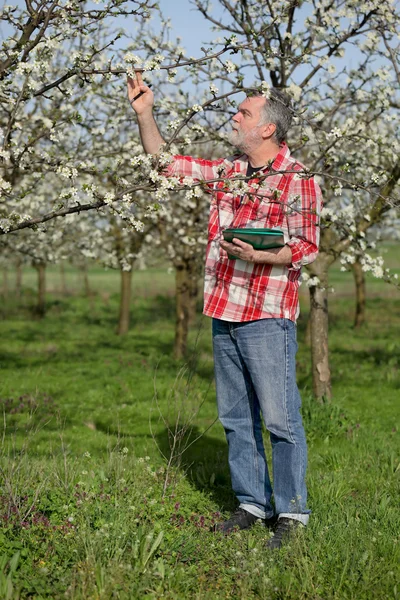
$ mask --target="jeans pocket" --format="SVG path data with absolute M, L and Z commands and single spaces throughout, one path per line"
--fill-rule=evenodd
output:
M 285 323 L 284 322 L 285 329 L 289 331 L 296 330 L 297 328 L 297 326 L 295 322 L 289 319 L 285 318 L 283 319 L 282 319 Z

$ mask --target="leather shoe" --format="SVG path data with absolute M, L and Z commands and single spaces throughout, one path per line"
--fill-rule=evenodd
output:
M 229 519 L 223 522 L 216 524 L 212 527 L 212 531 L 215 531 L 223 533 L 228 534 L 235 530 L 239 530 L 248 529 L 258 521 L 263 521 L 258 517 L 241 508 L 238 508 L 231 516 Z
M 274 531 L 273 538 L 269 539 L 265 547 L 270 550 L 280 549 L 283 543 L 289 540 L 295 533 L 297 531 L 304 526 L 300 521 L 285 517 L 281 517 L 283 518 L 278 518 Z

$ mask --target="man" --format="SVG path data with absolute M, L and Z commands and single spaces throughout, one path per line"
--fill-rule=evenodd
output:
M 312 177 L 297 174 L 305 168 L 292 158 L 284 140 L 291 123 L 292 113 L 286 95 L 273 89 L 269 100 L 262 96 L 246 97 L 232 121 L 230 140 L 243 154 L 235 159 L 206 160 L 176 156 L 165 171 L 170 176 L 186 176 L 205 181 L 220 180 L 209 184 L 212 194 L 205 273 L 204 313 L 214 319 L 212 325 L 218 412 L 229 444 L 229 462 L 233 489 L 239 502 L 239 507 L 228 520 L 218 525 L 217 530 L 227 533 L 235 528 L 246 529 L 262 518 L 269 524 L 277 517 L 274 536 L 268 543 L 269 548 L 279 548 L 282 542 L 297 526 L 307 524 L 309 516 L 305 479 L 307 460 L 307 447 L 300 411 L 301 402 L 296 383 L 295 358 L 297 348 L 295 323 L 299 312 L 298 289 L 301 266 L 313 261 L 317 255 L 319 238 L 318 217 L 321 207 L 320 189 Z M 138 72 L 136 78 L 128 80 L 128 97 L 137 116 L 143 148 L 147 153 L 158 154 L 164 142 L 153 117 L 153 95 Z M 247 227 L 278 228 L 283 231 L 286 243 L 283 247 L 259 251 L 237 238 L 228 244 L 221 235 L 226 227 Z M 274 489 L 273 493 L 263 446 L 261 414 L 271 439 Z M 226 181 L 240 176 L 249 178 L 250 192 L 242 195 L 228 190 Z

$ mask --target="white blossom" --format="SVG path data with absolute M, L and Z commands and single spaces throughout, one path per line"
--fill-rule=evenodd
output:
M 224 67 L 228 74 L 229 73 L 233 73 L 235 70 L 236 72 L 237 67 L 232 61 L 228 60 L 226 60 L 224 64 Z

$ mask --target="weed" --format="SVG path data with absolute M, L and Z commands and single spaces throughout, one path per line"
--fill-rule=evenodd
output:
M 210 600 L 231 599 L 306 600 L 383 600 L 400 597 L 400 525 L 397 503 L 400 471 L 396 422 L 399 383 L 397 330 L 400 323 L 398 300 L 377 298 L 369 303 L 368 323 L 362 331 L 351 330 L 351 305 L 345 296 L 332 299 L 331 361 L 334 378 L 334 401 L 319 405 L 309 396 L 309 357 L 299 332 L 299 382 L 303 400 L 303 417 L 309 442 L 308 490 L 312 514 L 307 529 L 279 552 L 267 555 L 264 547 L 270 533 L 262 526 L 227 537 L 209 531 L 211 525 L 236 504 L 231 491 L 224 433 L 216 418 L 210 338 L 205 335 L 197 342 L 199 359 L 194 369 L 185 370 L 172 359 L 173 323 L 162 311 L 173 307 L 170 297 L 151 297 L 148 283 L 139 283 L 133 307 L 134 327 L 124 339 L 113 335 L 117 302 L 114 275 L 98 272 L 92 276 L 109 295 L 107 302 L 95 295 L 91 311 L 85 299 L 72 294 L 57 304 L 50 299 L 48 315 L 40 323 L 29 319 L 27 309 L 4 308 L 10 319 L 1 323 L 2 347 L 0 482 L 0 598 L 39 600 L 133 599 L 152 598 Z M 155 372 L 157 393 L 152 405 L 152 437 L 148 427 Z M 167 276 L 158 285 L 156 293 L 167 290 Z

